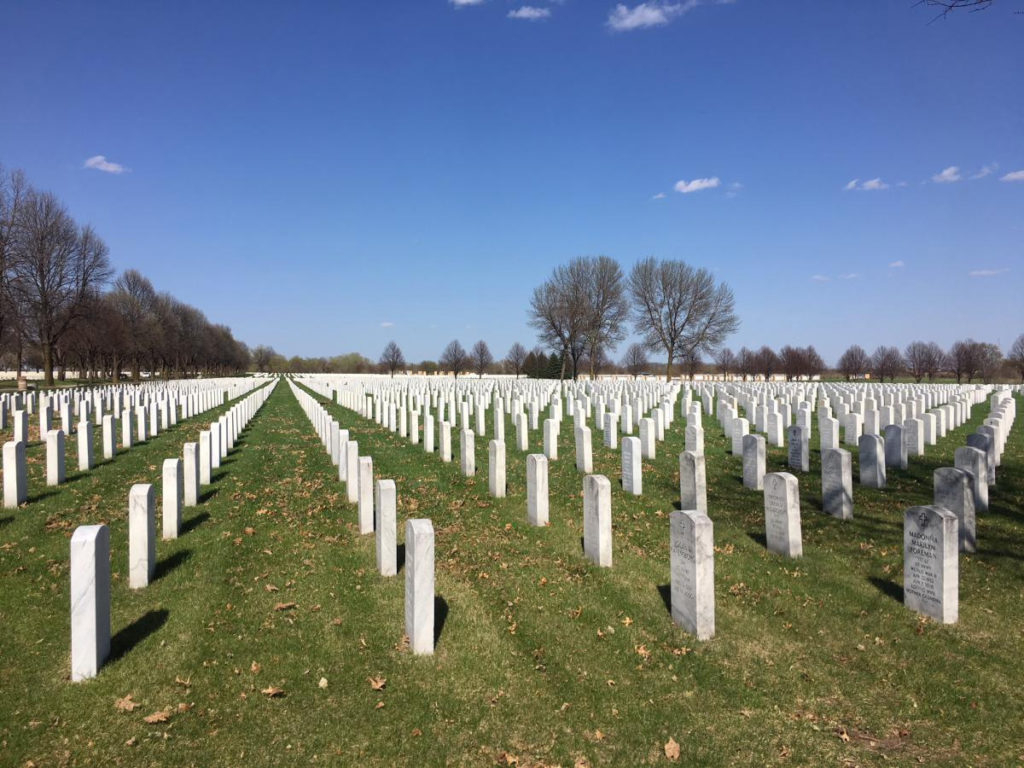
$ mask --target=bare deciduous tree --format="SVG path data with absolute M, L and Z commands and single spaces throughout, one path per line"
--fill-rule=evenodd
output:
M 725 338 L 739 327 L 739 321 L 734 312 L 734 300 L 732 292 L 724 283 L 716 285 L 710 272 L 704 268 L 696 269 L 680 261 L 659 261 L 649 258 L 636 263 L 629 275 L 629 288 L 632 296 L 635 328 L 643 337 L 648 349 L 663 349 L 667 356 L 665 379 L 671 378 L 673 361 L 683 358 L 695 359 L 703 352 L 713 352 Z
M 1020 376 L 1022 384 L 1024 382 L 1024 333 L 1016 338 L 1007 355 L 1007 360 Z
M 729 347 L 723 347 L 715 353 L 714 357 L 719 373 L 729 376 L 736 373 L 738 368 L 739 360 L 736 354 Z
M 778 354 L 768 346 L 764 344 L 754 355 L 756 372 L 761 374 L 766 382 L 768 381 L 780 367 L 780 362 Z
M 861 376 L 869 371 L 871 364 L 871 360 L 865 351 L 861 346 L 854 344 L 845 351 L 839 359 L 837 363 L 837 368 L 845 377 L 847 381 L 856 376 Z
M 517 379 L 523 370 L 528 353 L 525 347 L 520 342 L 515 342 L 510 348 L 506 356 L 505 361 L 514 372 Z
M 398 369 L 405 366 L 406 362 L 403 354 L 396 342 L 392 340 L 388 343 L 383 352 L 380 359 L 380 365 L 386 369 L 392 377 Z
M 911 343 L 905 348 L 904 356 L 908 370 L 918 383 L 927 375 L 930 381 L 943 367 L 946 355 L 940 347 L 933 342 L 928 343 L 921 341 L 916 341 Z
M 629 315 L 629 307 L 625 294 L 625 281 L 620 265 L 608 256 L 575 259 L 578 273 L 585 281 L 586 318 L 584 334 L 586 351 L 590 362 L 590 373 L 592 378 L 608 351 L 613 350 L 625 337 L 625 325 Z
M 444 370 L 451 371 L 457 378 L 460 373 L 465 370 L 469 361 L 468 355 L 458 340 L 454 340 L 447 345 L 438 361 L 440 368 Z
M 11 267 L 11 291 L 20 309 L 27 336 L 40 347 L 46 384 L 52 387 L 55 349 L 61 338 L 81 316 L 86 306 L 86 299 L 96 294 L 111 274 L 106 246 L 90 227 L 78 228 L 54 195 L 33 191 L 29 193 L 19 213 L 17 245 Z
M 980 366 L 978 343 L 972 339 L 958 341 L 953 344 L 948 355 L 950 367 L 956 378 L 959 384 L 963 376 L 966 376 L 969 384 L 978 373 Z
M 626 369 L 635 378 L 640 374 L 646 372 L 649 364 L 644 344 L 634 343 L 628 347 L 624 356 L 621 362 L 622 367 Z
M 880 382 L 884 382 L 887 375 L 892 382 L 900 374 L 904 367 L 904 361 L 902 355 L 897 347 L 880 345 L 873 353 L 871 359 L 871 369 Z
M 473 366 L 478 376 L 482 377 L 493 362 L 493 356 L 484 340 L 480 340 L 473 345 L 470 355 Z

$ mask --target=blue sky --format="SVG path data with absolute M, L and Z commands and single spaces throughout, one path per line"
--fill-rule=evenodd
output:
M 904 345 L 917 338 L 948 344 L 967 335 L 1007 347 L 1024 329 L 1024 26 L 1019 3 L 997 0 L 989 10 L 931 22 L 936 12 L 913 2 L 776 0 L 650 2 L 459 0 L 343 2 L 26 2 L 5 4 L 0 32 L 0 162 L 61 197 L 77 220 L 92 223 L 107 242 L 116 268 L 135 268 L 251 345 L 270 344 L 285 355 L 333 355 L 355 350 L 375 359 L 392 337 L 412 360 L 435 359 L 453 337 L 468 345 L 483 337 L 498 357 L 515 341 L 535 343 L 525 317 L 530 292 L 558 265 L 577 255 L 609 254 L 627 268 L 643 257 L 679 259 L 711 269 L 734 290 L 742 325 L 729 347 L 813 343 L 830 363 L 851 343 Z

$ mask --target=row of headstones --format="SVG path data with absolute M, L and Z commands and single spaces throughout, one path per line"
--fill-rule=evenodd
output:
M 72 435 L 77 420 L 101 421 L 104 414 L 118 415 L 157 404 L 159 419 L 166 430 L 169 418 L 188 418 L 252 391 L 264 382 L 250 378 L 202 380 L 182 380 L 136 385 L 112 385 L 78 389 L 64 389 L 48 391 L 7 393 L 0 395 L 0 429 L 8 429 L 9 416 L 13 418 L 15 439 L 24 433 L 27 440 L 27 422 L 20 424 L 14 415 L 19 411 L 37 416 L 41 437 L 52 429 L 56 418 L 60 417 L 65 434 Z
M 71 680 L 78 681 L 95 677 L 110 651 L 111 627 L 111 595 L 110 534 L 107 525 L 80 525 L 71 536 L 70 552 Z M 218 467 L 242 431 L 266 401 L 275 387 L 275 383 L 249 394 L 201 434 L 201 441 L 185 443 L 183 457 L 166 459 L 162 466 L 162 539 L 169 540 L 178 538 L 182 520 L 182 508 L 199 504 L 200 485 L 210 484 L 211 468 Z M 128 510 L 128 555 L 129 589 L 141 589 L 149 585 L 156 571 L 156 496 L 153 484 L 135 484 L 130 488 Z
M 357 504 L 360 535 L 375 533 L 375 552 L 377 569 L 383 577 L 397 576 L 397 489 L 394 479 L 382 479 L 374 482 L 372 457 L 359 455 L 358 441 L 349 440 L 349 435 L 317 400 L 289 380 L 289 386 L 311 424 L 333 464 L 339 467 L 338 480 L 345 483 L 348 501 Z M 407 519 L 405 531 L 406 556 L 405 563 L 405 626 L 411 649 L 415 654 L 428 655 L 434 651 L 434 604 L 435 598 L 434 531 L 431 519 Z
M 144 442 L 178 423 L 178 419 L 188 419 L 222 405 L 231 390 L 219 386 L 201 393 L 186 396 L 176 405 L 168 399 L 154 399 L 147 405 L 138 405 L 133 408 L 125 408 L 119 420 L 112 414 L 102 414 L 102 449 L 104 460 L 114 459 L 118 449 L 117 435 L 120 427 L 122 451 L 129 449 L 135 444 Z M 5 508 L 14 508 L 28 501 L 27 455 L 29 411 L 21 409 L 14 411 L 14 439 L 4 444 L 2 451 L 4 502 Z M 41 435 L 46 447 L 46 486 L 58 486 L 66 480 L 66 441 L 69 434 L 65 429 L 52 429 L 48 404 L 44 403 L 39 409 Z M 77 427 L 77 465 L 80 472 L 92 471 L 94 463 L 94 429 L 89 402 L 85 402 L 79 412 L 82 418 Z M 69 405 L 64 413 L 65 427 L 71 422 Z

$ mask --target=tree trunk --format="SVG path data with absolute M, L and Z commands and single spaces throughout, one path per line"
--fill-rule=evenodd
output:
M 667 359 L 665 371 L 665 378 L 666 382 L 670 381 L 671 379 L 672 364 L 674 355 L 674 348 L 669 348 L 667 351 Z
M 54 386 L 53 365 L 53 351 L 52 344 L 48 341 L 43 341 L 42 346 L 42 351 L 44 370 L 44 381 L 46 386 L 50 387 Z

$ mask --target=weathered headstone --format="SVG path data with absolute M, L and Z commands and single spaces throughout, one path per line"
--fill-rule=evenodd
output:
M 763 490 L 763 481 L 766 471 L 765 442 L 763 436 L 749 434 L 743 437 L 743 483 L 746 488 L 756 490 Z
M 383 576 L 393 576 L 397 574 L 397 545 L 396 536 L 397 494 L 395 480 L 387 479 L 376 481 L 374 498 L 376 560 L 379 573 Z
M 824 450 L 821 455 L 822 469 L 822 480 L 823 508 L 825 513 L 843 520 L 853 519 L 852 478 L 852 460 L 850 452 L 843 449 Z
M 162 527 L 163 539 L 167 540 L 178 538 L 181 524 L 184 478 L 182 460 L 175 458 L 164 459 L 162 470 Z
M 791 426 L 786 429 L 788 444 L 788 468 L 803 472 L 809 472 L 809 431 L 803 426 Z
M 988 485 L 986 481 L 987 473 L 986 457 L 984 452 L 979 449 L 968 446 L 960 446 L 954 452 L 954 464 L 956 468 L 972 474 L 975 505 L 975 512 L 987 512 L 989 508 Z
M 859 441 L 859 472 L 861 485 L 868 488 L 881 489 L 886 487 L 885 443 L 883 438 L 875 434 L 863 434 Z
M 155 572 L 156 560 L 155 525 L 155 494 L 152 484 L 136 484 L 131 487 L 129 498 L 129 585 L 131 589 L 143 588 L 149 584 Z
M 435 613 L 434 566 L 435 545 L 433 524 L 430 519 L 411 519 L 406 522 L 405 544 L 406 548 L 405 573 L 405 626 L 413 654 L 430 655 L 434 650 Z
M 27 501 L 27 466 L 25 449 L 26 443 L 20 440 L 6 442 L 3 447 L 3 468 L 4 508 L 14 508 Z
M 193 507 L 198 504 L 200 495 L 199 448 L 196 442 L 186 442 L 183 446 L 183 503 L 185 507 Z
M 548 524 L 549 516 L 548 464 L 547 457 L 542 454 L 530 454 L 527 458 L 527 511 L 528 521 L 534 526 L 543 526 Z
M 695 510 L 706 515 L 708 511 L 707 504 L 707 495 L 705 457 L 692 451 L 685 451 L 679 455 L 680 489 L 680 509 L 685 510 Z
M 369 456 L 360 456 L 358 462 L 358 478 L 357 482 L 358 506 L 357 514 L 360 534 L 368 534 L 373 533 L 374 519 L 373 498 L 374 494 L 373 479 L 373 459 Z
M 489 442 L 488 486 L 490 495 L 496 498 L 506 498 L 506 450 L 504 441 L 495 439 Z
M 713 523 L 707 515 L 697 511 L 684 509 L 670 514 L 670 524 L 671 613 L 674 622 L 701 640 L 711 639 L 715 632 L 714 571 Z
M 799 498 L 799 488 L 797 478 L 789 473 L 769 473 L 764 476 L 764 498 L 766 541 L 768 550 L 794 559 L 802 556 L 802 540 Z
M 558 446 L 557 442 L 559 431 L 558 421 L 549 418 L 544 421 L 543 432 L 543 441 L 544 453 L 551 462 L 558 459 Z
M 588 475 L 584 479 L 584 552 L 587 558 L 600 567 L 611 567 L 612 562 L 611 486 L 607 477 L 600 475 Z
M 71 681 L 76 682 L 94 677 L 109 654 L 111 638 L 110 617 L 110 544 L 109 529 L 103 524 L 76 527 L 70 542 L 70 614 L 71 636 Z
M 893 467 L 905 470 L 908 466 L 908 456 L 903 427 L 897 424 L 890 424 L 884 428 L 885 458 L 886 468 Z
M 973 476 L 963 470 L 950 467 L 941 467 L 933 472 L 934 505 L 952 511 L 958 518 L 958 534 L 959 550 L 963 552 L 976 552 L 976 520 L 974 504 Z
M 621 474 L 623 491 L 637 496 L 642 494 L 642 469 L 640 439 L 636 437 L 624 437 L 621 442 Z
M 473 431 L 468 429 L 463 429 L 460 433 L 460 466 L 462 474 L 467 477 L 474 476 L 476 472 L 475 435 Z
M 93 427 L 91 421 L 84 420 L 79 423 L 77 431 L 78 451 L 78 469 L 83 472 L 91 470 L 93 465 Z
M 944 508 L 933 506 L 921 506 L 908 509 L 904 516 L 904 602 L 907 607 L 944 623 L 955 623 L 958 619 L 959 577 L 958 566 L 958 521 L 956 515 Z
M 591 430 L 585 426 L 580 426 L 575 429 L 575 441 L 576 467 L 578 471 L 587 474 L 591 473 L 593 468 L 592 453 L 592 439 Z
M 47 486 L 55 486 L 62 484 L 66 479 L 65 456 L 65 439 L 62 429 L 51 430 L 46 434 L 47 462 Z

